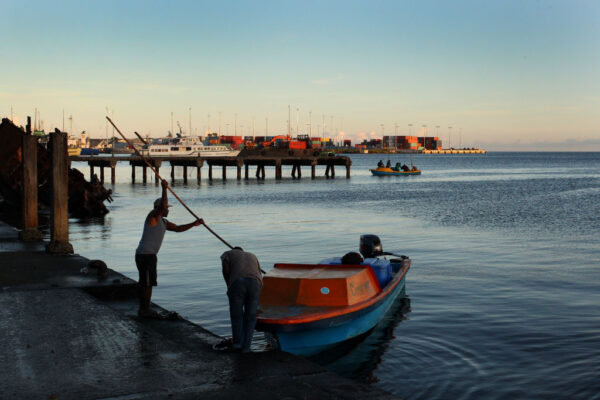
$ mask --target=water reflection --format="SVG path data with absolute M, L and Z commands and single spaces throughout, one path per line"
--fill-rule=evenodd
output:
M 351 341 L 346 342 L 331 350 L 319 354 L 311 360 L 346 377 L 370 383 L 378 381 L 374 373 L 378 366 L 391 341 L 395 338 L 395 331 L 400 322 L 407 319 L 407 315 L 411 310 L 409 296 L 399 296 L 380 323 L 368 333 Z
M 74 236 L 81 240 L 82 239 L 99 239 L 103 241 L 107 241 L 111 239 L 112 223 L 112 218 L 108 216 L 101 216 L 103 217 L 85 218 L 86 219 L 79 218 L 70 220 L 70 229 L 74 232 Z

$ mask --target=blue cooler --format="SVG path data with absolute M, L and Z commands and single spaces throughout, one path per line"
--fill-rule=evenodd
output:
M 389 260 L 382 260 L 375 258 L 368 258 L 360 265 L 370 265 L 372 268 L 378 280 L 381 287 L 383 287 L 391 280 L 392 276 L 392 265 Z M 341 265 L 341 257 L 335 257 L 326 259 L 320 261 L 319 264 L 334 265 Z
M 391 280 L 392 276 L 392 266 L 389 260 L 382 260 L 375 258 L 366 258 L 363 264 L 367 264 L 371 266 L 378 280 L 380 285 L 383 288 Z

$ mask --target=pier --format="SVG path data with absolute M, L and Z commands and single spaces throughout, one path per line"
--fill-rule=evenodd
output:
M 199 184 L 202 179 L 202 169 L 206 164 L 208 168 L 208 179 L 213 181 L 215 168 L 221 169 L 221 180 L 227 180 L 227 168 L 236 168 L 236 180 L 250 179 L 250 168 L 255 169 L 254 178 L 259 179 L 265 179 L 265 167 L 275 167 L 275 179 L 283 179 L 283 166 L 292 166 L 291 178 L 296 179 L 302 179 L 302 167 L 310 167 L 310 179 L 317 179 L 317 166 L 325 166 L 324 177 L 329 178 L 335 178 L 335 167 L 345 167 L 345 177 L 349 180 L 352 161 L 348 156 L 306 154 L 302 151 L 287 151 L 285 152 L 273 152 L 274 154 L 247 153 L 236 157 L 184 157 L 180 156 L 148 157 L 144 158 L 159 172 L 163 164 L 168 162 L 171 168 L 171 180 L 175 181 L 175 167 L 183 167 L 183 181 L 187 184 L 188 174 L 188 168 L 196 168 L 196 179 Z M 94 179 L 95 169 L 98 168 L 100 172 L 99 181 L 104 184 L 105 178 L 104 168 L 110 168 L 111 183 L 115 184 L 115 170 L 118 162 L 127 163 L 131 166 L 131 175 L 132 183 L 136 183 L 136 167 L 142 168 L 142 182 L 146 183 L 148 179 L 147 171 L 148 167 L 143 158 L 138 156 L 118 157 L 107 155 L 98 155 L 94 156 L 70 156 L 69 161 L 87 162 L 90 168 L 90 179 Z M 158 177 L 154 176 L 155 182 L 158 182 Z
M 440 149 L 438 150 L 421 150 L 422 154 L 486 154 L 487 152 L 486 150 L 482 149 Z

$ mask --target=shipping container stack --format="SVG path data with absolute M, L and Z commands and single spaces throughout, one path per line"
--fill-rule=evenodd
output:
M 333 141 L 329 138 L 324 138 L 320 141 L 322 142 L 322 147 L 330 148 L 335 146 Z
M 321 148 L 322 146 L 321 142 L 321 138 L 317 137 L 311 137 L 311 143 L 313 148 Z
M 382 144 L 384 148 L 394 149 L 413 150 L 418 150 L 422 145 L 422 140 L 420 143 L 420 138 L 413 136 L 384 136 Z
M 370 148 L 382 148 L 383 145 L 382 140 L 383 139 L 372 139 L 367 143 L 367 147 Z
M 236 149 L 240 149 L 244 147 L 244 141 L 241 136 L 221 136 L 220 139 L 220 143 L 223 144 L 227 144 L 231 146 L 232 148 Z
M 398 136 L 383 136 L 383 148 L 394 149 L 397 147 L 397 140 Z
M 441 150 L 442 146 L 442 141 L 438 138 L 440 137 L 425 137 L 424 140 L 424 148 L 428 150 Z

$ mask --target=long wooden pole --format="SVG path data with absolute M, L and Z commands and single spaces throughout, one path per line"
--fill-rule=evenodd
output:
M 121 136 L 123 138 L 139 157 L 141 157 L 148 166 L 156 175 L 159 179 L 164 180 L 157 171 L 147 160 L 136 148 L 123 134 L 119 129 L 107 115 L 106 118 Z M 171 193 L 184 207 L 188 212 L 198 220 L 202 219 L 196 215 L 186 204 L 173 190 L 169 185 L 167 188 Z M 231 249 L 234 247 L 226 241 L 204 223 L 203 226 L 217 238 L 223 243 Z

